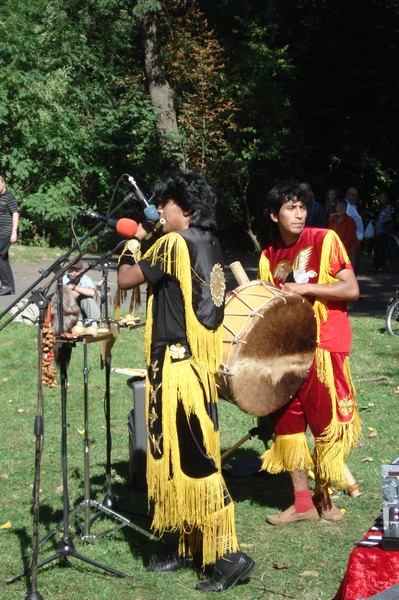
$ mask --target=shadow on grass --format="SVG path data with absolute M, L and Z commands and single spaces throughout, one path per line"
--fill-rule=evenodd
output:
M 293 498 L 291 479 L 289 473 L 283 473 L 274 475 L 258 470 L 260 466 L 261 462 L 258 454 L 252 450 L 240 449 L 235 454 L 234 459 L 230 461 L 224 466 L 223 471 L 228 488 L 235 502 L 239 502 L 248 501 L 261 507 L 271 507 L 278 510 L 283 510 L 292 504 Z
M 132 524 L 120 528 L 117 535 L 122 534 L 129 546 L 132 556 L 141 561 L 145 567 L 156 560 L 160 560 L 176 551 L 178 543 L 178 534 L 165 534 L 161 540 L 152 536 L 151 527 L 152 516 L 148 511 L 146 491 L 137 489 L 129 482 L 130 475 L 128 462 L 123 461 L 112 464 L 112 501 L 111 510 L 127 519 Z M 266 473 L 258 473 L 259 457 L 253 450 L 238 449 L 224 467 L 223 472 L 229 491 L 235 503 L 248 501 L 260 507 L 272 507 L 274 511 L 283 509 L 291 504 L 292 489 L 289 475 L 284 474 L 272 476 Z M 42 543 L 39 550 L 39 562 L 57 552 L 64 535 L 64 519 L 62 503 L 55 511 L 52 506 L 44 504 L 40 506 L 40 527 L 45 530 L 41 534 Z M 91 499 L 105 503 L 107 489 L 105 471 L 90 478 L 90 489 Z M 80 515 L 80 520 L 69 518 L 68 523 L 68 534 L 71 539 L 84 545 L 80 538 L 85 515 Z M 29 568 L 30 564 L 27 555 L 31 542 L 31 538 L 26 531 L 19 532 L 21 548 L 25 569 Z M 72 512 L 84 499 L 83 493 L 71 509 Z M 112 527 L 113 519 L 106 516 L 107 527 Z M 62 567 L 65 561 L 57 559 L 57 563 Z M 101 525 L 102 513 L 97 522 Z

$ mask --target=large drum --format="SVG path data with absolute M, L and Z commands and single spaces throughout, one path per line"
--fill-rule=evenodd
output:
M 223 363 L 217 378 L 217 383 L 220 395 L 238 405 L 241 410 L 257 417 L 268 415 L 287 403 L 298 390 L 305 379 L 312 362 L 316 344 L 316 320 L 311 304 L 299 295 L 284 292 L 272 285 L 260 280 L 246 282 L 227 294 L 225 305 L 225 314 L 223 326 Z

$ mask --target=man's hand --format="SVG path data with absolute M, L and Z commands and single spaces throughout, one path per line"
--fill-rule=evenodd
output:
M 312 295 L 309 290 L 309 288 L 308 284 L 302 284 L 291 282 L 287 283 L 285 283 L 280 286 L 282 290 L 286 292 L 293 293 L 303 296 L 308 296 Z

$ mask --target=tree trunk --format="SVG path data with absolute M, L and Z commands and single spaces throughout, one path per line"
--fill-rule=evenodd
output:
M 177 139 L 178 133 L 178 126 L 174 100 L 174 92 L 167 80 L 165 67 L 159 38 L 158 25 L 158 16 L 153 12 L 146 12 L 142 17 L 142 34 L 144 54 L 144 63 L 146 76 L 148 84 L 150 97 L 152 102 L 154 111 L 158 118 L 157 123 L 157 128 L 161 135 L 161 142 L 166 149 L 171 149 L 170 140 Z M 181 151 L 177 153 L 181 168 L 185 168 L 185 163 Z M 140 5 L 143 2 L 139 0 Z

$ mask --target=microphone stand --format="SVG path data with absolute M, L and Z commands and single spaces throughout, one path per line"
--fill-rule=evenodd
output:
M 34 426 L 35 442 L 35 463 L 33 491 L 33 525 L 32 548 L 31 575 L 31 589 L 25 598 L 28 600 L 43 600 L 42 596 L 37 590 L 37 572 L 38 566 L 37 562 L 39 546 L 39 521 L 40 503 L 39 499 L 40 495 L 40 467 L 42 455 L 42 444 L 44 431 L 43 426 L 43 397 L 42 374 L 42 362 L 41 360 L 43 348 L 43 328 L 45 317 L 47 302 L 45 298 L 41 294 L 37 294 L 35 301 L 39 309 L 38 346 L 38 380 L 37 409 Z
M 42 600 L 42 596 L 37 590 L 37 571 L 38 567 L 37 560 L 39 544 L 40 487 L 42 444 L 44 432 L 43 405 L 42 370 L 43 330 L 46 309 L 48 300 L 46 296 L 49 286 L 45 289 L 41 288 L 35 290 L 38 285 L 52 273 L 58 273 L 61 267 L 75 250 L 80 249 L 82 244 L 88 239 L 104 228 L 104 223 L 98 223 L 81 238 L 76 243 L 69 251 L 55 261 L 50 267 L 43 271 L 40 277 L 5 309 L 0 315 L 0 320 L 8 312 L 29 293 L 34 290 L 25 304 L 0 326 L 0 332 L 11 322 L 30 304 L 36 304 L 39 310 L 38 345 L 38 373 L 37 396 L 37 411 L 34 424 L 35 444 L 34 478 L 33 491 L 33 521 L 32 544 L 32 556 L 31 567 L 19 575 L 2 583 L 8 584 L 31 572 L 31 589 L 27 595 L 27 600 Z M 127 195 L 109 215 L 112 215 L 131 198 Z M 60 286 L 59 301 L 62 302 L 62 286 Z M 61 378 L 67 377 L 65 373 L 61 370 Z M 62 309 L 59 319 L 62 324 Z M 67 271 L 68 265 L 63 271 Z M 81 257 L 84 252 L 80 252 Z
M 89 482 L 89 449 L 88 426 L 88 388 L 87 345 L 84 343 L 84 365 L 85 435 L 84 443 L 85 499 L 74 509 L 70 511 L 68 484 L 67 451 L 67 361 L 62 358 L 60 366 L 61 400 L 61 459 L 63 482 L 63 520 L 39 542 L 39 485 L 40 477 L 39 442 L 43 429 L 43 420 L 37 415 L 35 423 L 35 432 L 37 432 L 37 447 L 35 465 L 34 500 L 34 525 L 32 557 L 31 566 L 24 571 L 4 581 L 3 584 L 10 584 L 30 573 L 32 574 L 32 592 L 27 596 L 27 600 L 43 600 L 41 595 L 36 591 L 37 569 L 52 562 L 57 559 L 67 560 L 69 555 L 120 577 L 135 579 L 132 576 L 87 557 L 77 552 L 72 541 L 69 526 L 70 521 L 77 519 L 79 513 L 83 510 L 85 519 L 82 541 L 91 541 L 96 538 L 112 532 L 125 526 L 129 526 L 151 539 L 156 540 L 156 536 L 138 526 L 122 515 L 112 510 L 114 497 L 111 487 L 111 445 L 110 422 L 110 385 L 111 357 L 109 351 L 104 361 L 106 369 L 106 383 L 105 406 L 107 429 L 107 456 L 106 471 L 107 491 L 103 504 L 90 499 Z M 108 311 L 108 272 L 109 260 L 118 249 L 127 240 L 122 240 L 116 247 L 88 265 L 84 272 L 88 271 L 101 263 L 103 267 L 103 281 L 105 285 L 105 317 L 109 322 Z M 56 534 L 61 528 L 63 532 L 63 536 L 54 554 L 37 564 L 38 548 Z M 116 525 L 96 535 L 90 535 L 90 526 L 101 514 L 118 521 Z M 63 291 L 62 274 L 69 268 L 69 264 L 56 274 L 58 289 L 58 306 L 60 331 L 63 331 Z M 41 373 L 39 368 L 40 381 L 38 396 L 42 402 Z M 90 508 L 95 508 L 95 515 L 90 519 Z M 75 345 L 76 341 L 64 341 L 65 343 Z M 38 359 L 41 366 L 41 352 Z M 39 332 L 40 340 L 43 336 Z
M 52 273 L 56 273 L 57 278 L 60 274 L 60 268 L 76 250 L 80 250 L 83 243 L 102 229 L 104 234 L 108 233 L 110 230 L 105 223 L 98 223 L 76 242 L 64 255 L 60 257 L 49 267 L 41 272 L 41 276 L 32 284 L 4 310 L 0 314 L 0 320 L 25 297 L 45 279 Z M 5 322 L 0 325 L 0 332 L 12 321 L 31 303 L 32 303 L 30 297 L 25 305 L 20 308 L 14 315 Z M 132 198 L 129 193 L 109 214 L 110 217 Z M 83 251 L 80 251 L 77 260 L 87 252 L 87 248 Z M 68 266 L 62 271 L 62 275 L 70 267 Z

